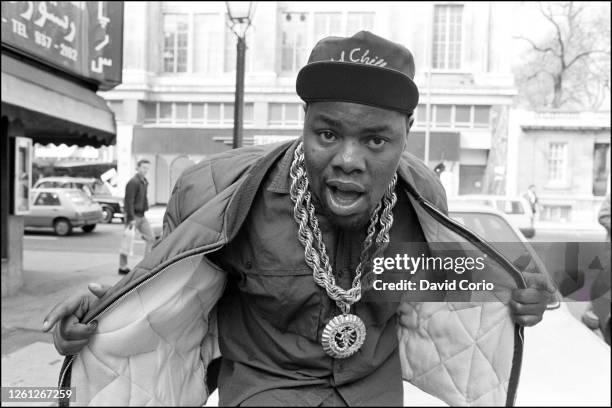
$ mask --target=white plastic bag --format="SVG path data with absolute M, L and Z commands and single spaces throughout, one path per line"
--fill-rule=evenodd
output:
M 124 255 L 129 255 L 129 256 L 133 255 L 134 244 L 135 234 L 135 227 L 133 224 L 124 229 L 122 237 L 120 249 L 120 253 Z

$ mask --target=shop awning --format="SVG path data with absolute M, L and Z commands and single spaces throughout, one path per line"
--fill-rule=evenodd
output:
M 1 69 L 2 115 L 8 116 L 10 120 L 20 119 L 24 126 L 27 137 L 33 138 L 35 143 L 49 144 L 48 143 L 85 146 L 90 145 L 96 147 L 115 143 L 116 127 L 114 115 L 103 99 L 97 95 L 94 91 L 62 77 L 18 60 L 2 53 Z

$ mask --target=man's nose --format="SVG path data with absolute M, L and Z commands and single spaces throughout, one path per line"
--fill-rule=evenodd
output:
M 349 140 L 342 142 L 332 161 L 333 166 L 341 169 L 343 172 L 348 173 L 365 171 L 365 160 L 363 152 L 358 141 Z

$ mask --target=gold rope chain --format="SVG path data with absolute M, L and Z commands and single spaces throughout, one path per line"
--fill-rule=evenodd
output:
M 378 204 L 371 215 L 366 237 L 363 243 L 358 266 L 350 289 L 344 290 L 336 284 L 325 246 L 322 237 L 309 189 L 309 184 L 304 164 L 303 144 L 301 141 L 295 151 L 290 173 L 292 180 L 290 195 L 294 205 L 294 218 L 299 227 L 299 240 L 304 247 L 305 261 L 313 271 L 314 280 L 319 286 L 324 287 L 329 297 L 334 300 L 344 314 L 348 313 L 352 304 L 360 300 L 361 296 L 361 276 L 368 259 L 368 255 L 374 241 L 376 245 L 373 257 L 381 254 L 389 243 L 389 232 L 393 223 L 393 217 L 392 210 L 397 200 L 395 189 L 398 174 L 395 174 L 382 199 Z M 382 213 L 379 218 L 380 209 L 384 206 Z M 379 230 L 376 235 L 377 225 Z

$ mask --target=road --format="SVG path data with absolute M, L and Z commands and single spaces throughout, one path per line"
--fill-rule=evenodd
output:
M 74 233 L 69 236 L 63 237 L 56 236 L 51 229 L 47 230 L 41 229 L 27 229 L 24 235 L 24 251 L 34 250 L 35 251 L 71 251 L 80 252 L 118 254 L 121 238 L 124 227 L 122 223 L 116 222 L 112 224 L 98 224 L 92 233 L 85 233 L 80 229 L 74 229 Z M 144 248 L 144 241 L 138 238 L 135 242 L 135 253 L 142 255 Z

